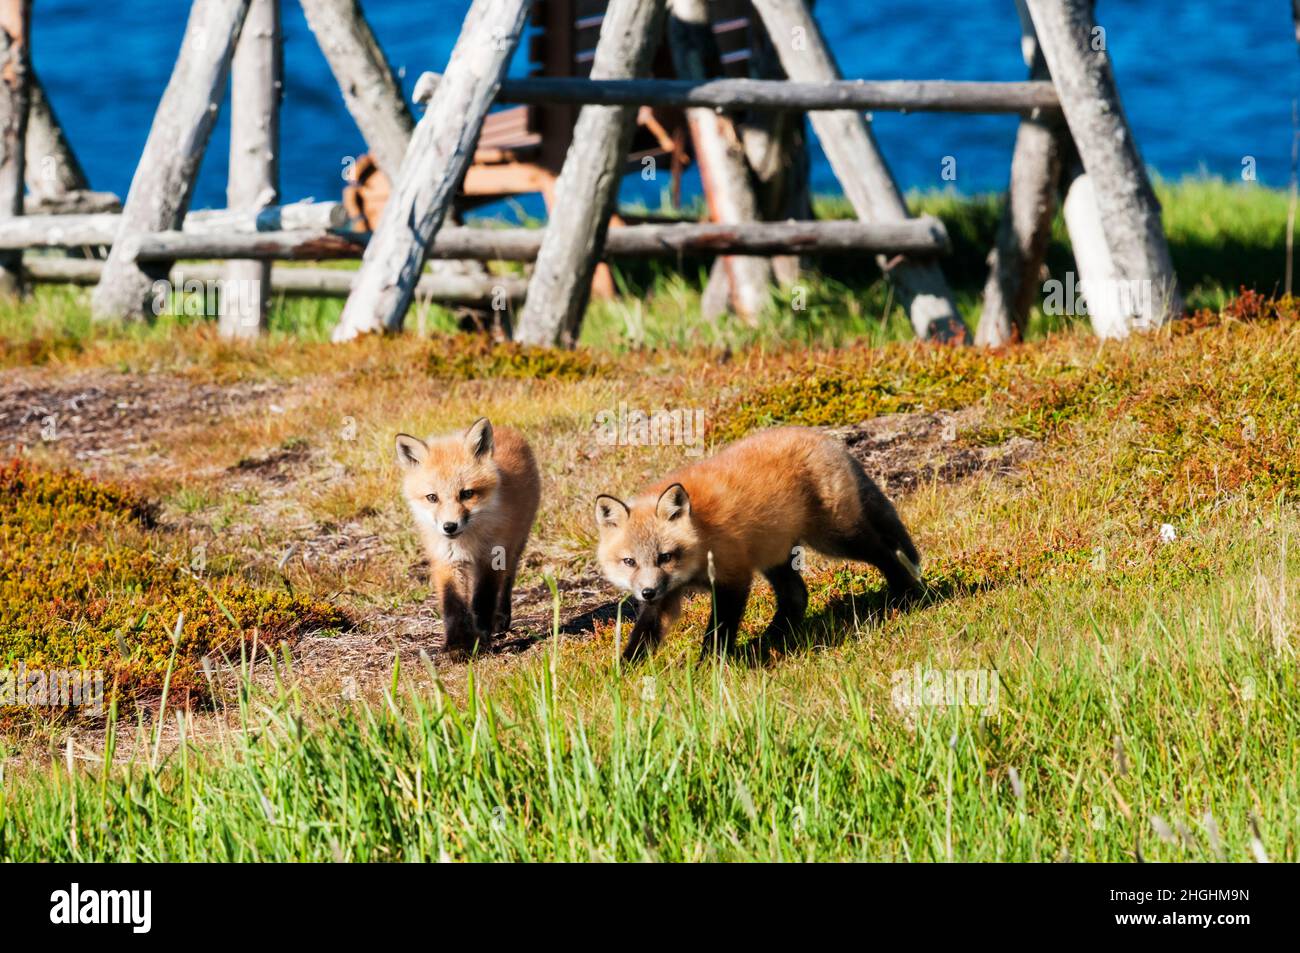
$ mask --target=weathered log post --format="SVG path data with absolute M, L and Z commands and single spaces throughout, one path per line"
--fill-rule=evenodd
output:
M 603 250 L 608 257 L 648 257 L 706 253 L 768 256 L 783 250 L 838 253 L 864 251 L 935 256 L 950 252 L 950 242 L 941 221 L 927 216 L 894 223 L 866 223 L 858 221 L 760 222 L 738 226 L 715 223 L 634 224 L 609 231 Z M 127 256 L 142 261 L 243 258 L 277 260 L 356 259 L 367 245 L 364 236 L 311 229 L 264 231 L 193 227 L 187 218 L 186 230 L 152 233 L 123 239 Z M 441 228 L 426 250 L 426 257 L 481 260 L 536 260 L 547 245 L 547 229 L 521 228 L 490 229 L 454 226 Z M 31 247 L 31 242 L 0 231 L 0 249 Z M 102 227 L 92 221 L 83 226 L 89 234 L 102 233 Z M 83 237 L 75 232 L 62 241 Z
M 30 102 L 25 153 L 25 177 L 28 190 L 38 199 L 62 196 L 90 189 L 88 179 L 68 140 L 55 114 L 37 74 L 33 71 L 29 74 Z
M 226 206 L 232 210 L 248 210 L 254 214 L 278 201 L 279 190 L 280 107 L 283 85 L 283 72 L 280 0 L 252 0 L 233 58 L 231 80 L 231 135 Z M 223 338 L 255 338 L 266 326 L 268 300 L 272 294 L 270 261 L 236 260 L 228 262 L 219 298 L 219 333 Z
M 1061 304 L 1065 313 L 1073 313 L 1074 302 L 1082 295 L 1092 330 L 1099 338 L 1122 338 L 1130 333 L 1133 317 L 1130 309 L 1124 307 L 1119 294 L 1107 292 L 1120 286 L 1121 279 L 1114 263 L 1107 237 L 1104 231 L 1093 180 L 1084 169 L 1072 143 L 1064 161 L 1062 213 L 1074 258 L 1075 281 L 1067 280 L 1062 288 Z
M 97 319 L 149 317 L 154 281 L 167 279 L 167 263 L 150 265 L 147 270 L 123 253 L 126 238 L 180 227 L 190 201 L 197 173 L 216 118 L 229 73 L 232 56 L 251 0 L 194 0 L 176 64 L 156 114 L 123 210 L 119 239 L 111 250 L 100 281 L 92 296 L 92 315 Z
M 1060 112 L 1037 110 L 1021 118 L 1014 149 L 1008 190 L 994 248 L 988 257 L 989 273 L 985 284 L 983 305 L 974 340 L 977 345 L 997 346 L 1022 339 L 1033 302 L 1040 285 L 1040 276 L 1050 238 L 1062 168 L 1062 152 L 1068 135 Z M 1024 0 L 1016 0 L 1022 31 L 1022 52 L 1032 80 L 1046 80 L 1050 77 Z
M 577 339 L 590 292 L 590 282 L 617 202 L 617 191 L 633 131 L 634 107 L 585 105 L 581 110 L 556 188 L 557 201 L 549 220 L 516 333 L 517 340 L 536 345 L 572 345 Z M 591 72 L 591 79 L 627 79 L 646 73 L 662 30 L 665 0 L 611 0 L 602 25 Z
M 394 72 L 368 22 L 359 0 L 300 0 L 308 23 L 343 95 L 345 105 L 361 133 L 368 151 L 390 184 L 396 180 L 416 125 L 414 114 L 406 101 Z M 486 281 L 490 276 L 480 262 L 434 261 L 429 269 L 439 278 L 448 281 Z M 449 220 L 455 222 L 454 212 L 449 212 Z
M 740 137 L 731 117 L 707 109 L 688 109 L 686 113 L 710 218 L 716 222 L 736 224 L 759 220 L 758 207 Z M 668 37 L 674 68 L 678 78 L 702 80 L 722 73 L 706 0 L 669 0 Z M 737 316 L 752 325 L 770 301 L 771 267 L 768 261 L 755 257 L 722 256 L 721 260 L 729 290 L 731 305 Z
M 332 337 L 336 341 L 348 340 L 362 333 L 400 329 L 425 261 L 427 248 L 447 214 L 471 158 L 482 123 L 521 36 L 528 0 L 473 0 L 448 66 L 425 114 L 417 126 L 393 190 L 365 254 L 354 288 Z
M 0 0 L 0 219 L 17 217 L 23 214 L 24 194 L 25 145 L 29 102 L 31 0 Z M 14 296 L 22 293 L 23 284 L 21 252 L 0 255 L 0 296 Z
M 896 221 L 909 217 L 906 205 L 875 141 L 869 123 L 862 114 L 851 111 L 814 112 L 810 120 L 836 176 L 859 217 L 866 221 Z M 904 260 L 894 265 L 883 256 L 878 259 L 883 271 L 893 279 L 918 337 L 953 343 L 966 343 L 970 338 L 948 285 L 936 263 Z M 827 81 L 841 78 L 818 26 L 802 0 L 754 0 L 753 5 L 762 19 L 788 77 L 796 81 Z
M 257 208 L 200 210 L 185 215 L 182 231 L 188 234 L 224 235 L 292 231 L 324 231 L 341 228 L 347 223 L 347 213 L 340 203 L 299 202 L 288 205 Z M 80 246 L 110 246 L 117 240 L 122 221 L 121 213 L 88 213 L 26 214 L 0 230 L 0 249 L 7 250 L 43 247 L 71 249 Z
M 1105 294 L 1126 313 L 1131 327 L 1152 327 L 1181 312 L 1182 303 L 1160 216 L 1160 207 L 1140 157 L 1119 98 L 1103 33 L 1094 23 L 1090 0 L 1028 0 L 1029 11 L 1078 154 L 1091 182 L 1116 280 L 1103 288 L 1090 287 L 1085 291 L 1091 313 L 1094 301 Z
M 300 0 L 307 22 L 343 94 L 345 105 L 360 131 L 368 149 L 381 169 L 392 179 L 396 178 L 415 126 L 415 121 L 384 54 L 367 21 L 358 0 Z
M 810 165 L 807 147 L 805 114 L 797 111 L 772 111 L 750 110 L 740 121 L 741 138 L 755 185 L 760 217 L 769 221 L 794 220 L 806 221 L 814 218 L 809 183 Z M 787 80 L 778 55 L 760 19 L 752 16 L 749 23 L 751 77 L 758 79 Z M 784 287 L 797 281 L 801 265 L 798 255 L 778 255 L 771 260 L 774 277 Z
M 452 305 L 484 306 L 503 296 L 512 301 L 521 300 L 526 289 L 526 281 L 520 277 L 493 276 L 487 281 L 471 278 L 443 278 L 426 273 L 417 285 L 417 295 L 426 299 Z M 305 267 L 284 267 L 272 269 L 272 287 L 276 292 L 291 295 L 346 297 L 352 287 L 356 272 L 352 270 Z M 30 280 L 95 285 L 103 269 L 103 261 L 38 254 L 24 257 L 24 269 Z M 178 286 L 187 281 L 217 281 L 222 279 L 225 266 L 221 264 L 189 263 L 172 268 L 170 280 Z

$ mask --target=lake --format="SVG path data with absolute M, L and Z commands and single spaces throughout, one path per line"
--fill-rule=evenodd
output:
M 1290 176 L 1292 102 L 1300 89 L 1300 65 L 1287 1 L 1144 0 L 1131 4 L 1100 3 L 1098 14 L 1114 61 L 1123 101 L 1146 163 L 1165 178 L 1200 172 L 1237 180 L 1250 156 L 1260 182 L 1283 187 Z M 32 43 L 35 66 L 94 186 L 125 196 L 153 114 L 174 63 L 189 6 L 181 0 L 132 0 L 118 5 L 91 0 L 41 0 L 35 6 Z M 817 16 L 846 78 L 1024 79 L 1017 17 L 1011 0 L 940 0 L 929 5 L 892 0 L 817 0 Z M 365 148 L 296 3 L 285 2 L 286 85 L 283 109 L 282 192 L 286 199 L 337 197 L 346 163 Z M 878 138 L 899 182 L 907 189 L 951 187 L 966 193 L 1005 188 L 1016 117 L 879 114 L 876 118 Z M 364 7 L 408 94 L 422 70 L 443 70 L 470 0 L 371 0 Z M 223 206 L 228 134 L 222 121 L 210 145 L 194 201 L 195 207 Z M 632 178 L 624 185 L 624 198 L 658 204 L 661 186 Z M 833 193 L 838 186 L 819 152 L 813 168 L 814 190 Z M 944 158 L 955 158 L 956 180 L 943 180 Z M 512 72 L 523 74 L 522 46 Z M 529 201 L 523 207 L 535 213 L 541 204 Z

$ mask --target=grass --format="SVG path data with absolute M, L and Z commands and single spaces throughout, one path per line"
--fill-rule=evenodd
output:
M 207 566 L 205 557 L 188 552 L 155 525 L 156 507 L 129 490 L 73 473 L 38 469 L 19 458 L 0 468 L 0 663 L 12 671 L 21 663 L 31 669 L 99 669 L 125 702 L 147 692 L 158 693 L 169 674 L 174 691 L 204 693 L 206 686 L 200 670 L 225 655 L 238 656 L 246 633 L 254 633 L 267 647 L 287 643 L 302 632 L 345 627 L 349 622 L 344 612 L 324 602 L 248 585 L 234 573 Z M 31 720 L 32 711 L 0 703 L 0 729 Z M 173 622 L 182 614 L 191 622 L 179 641 L 173 639 Z
M 620 352 L 633 348 L 719 348 L 784 347 L 795 341 L 813 347 L 832 347 L 850 343 L 880 344 L 911 339 L 910 325 L 872 260 L 848 256 L 826 256 L 794 286 L 775 291 L 771 311 L 754 329 L 733 321 L 703 322 L 698 319 L 700 294 L 710 261 L 703 259 L 620 261 L 613 268 L 621 296 L 593 303 L 585 319 L 581 343 L 598 350 Z M 1189 309 L 1219 308 L 1242 287 L 1273 295 L 1281 290 L 1287 198 L 1285 193 L 1256 186 L 1196 177 L 1156 184 L 1173 257 Z M 178 297 L 170 311 L 151 324 L 92 329 L 83 291 L 50 285 L 39 289 L 35 307 L 0 306 L 0 366 L 73 360 L 89 348 L 95 363 L 158 351 L 161 343 L 201 335 L 212 323 Z M 977 323 L 986 270 L 985 257 L 995 238 L 999 214 L 999 197 L 933 192 L 909 196 L 911 209 L 943 219 L 953 244 L 953 254 L 942 263 L 961 310 L 972 328 Z M 342 308 L 341 300 L 282 297 L 270 315 L 270 341 L 325 343 Z M 413 307 L 406 326 L 425 335 L 456 330 L 455 315 L 425 302 Z M 1058 213 L 1047 257 L 1047 270 L 1057 277 L 1073 267 L 1068 238 Z M 1035 308 L 1027 328 L 1030 340 L 1087 323 L 1078 317 L 1046 315 Z M 814 213 L 828 219 L 853 217 L 843 199 L 819 198 Z
M 329 305 L 290 304 L 257 345 L 227 345 L 195 318 L 130 328 L 91 328 L 78 293 L 44 291 L 34 304 L 0 311 L 0 361 L 48 388 L 83 374 L 110 391 L 116 378 L 183 384 L 144 447 L 80 462 L 69 445 L 34 443 L 18 466 L 38 492 L 9 493 L 0 504 L 5 544 L 0 586 L 26 587 L 0 638 L 25 625 L 51 646 L 66 638 L 135 689 L 103 723 L 53 722 L 10 731 L 0 757 L 0 858 L 17 860 L 792 859 L 967 860 L 1297 860 L 1300 714 L 1296 659 L 1300 620 L 1300 314 L 1294 300 L 1228 292 L 1240 285 L 1274 291 L 1285 199 L 1261 190 L 1196 181 L 1160 186 L 1176 260 L 1198 315 L 1160 333 L 1100 345 L 1073 325 L 1034 321 L 1030 342 L 993 353 L 913 344 L 876 278 L 827 270 L 808 279 L 807 310 L 776 309 L 757 329 L 699 324 L 697 283 L 637 265 L 621 272 L 629 296 L 591 308 L 582 349 L 566 355 L 445 335 L 446 316 L 425 322 L 429 335 L 325 345 Z M 410 569 L 419 554 L 396 490 L 391 434 L 445 430 L 485 414 L 526 432 L 543 466 L 544 503 L 520 580 L 525 587 L 592 574 L 591 498 L 626 491 L 684 461 L 681 447 L 608 447 L 593 438 L 595 414 L 620 407 L 702 409 L 713 445 L 776 422 L 843 425 L 884 414 L 966 409 L 955 450 L 1031 440 L 1035 452 L 1013 475 L 926 482 L 897 500 L 923 554 L 929 595 L 910 610 L 886 607 L 875 570 L 812 559 L 806 575 L 812 600 L 803 644 L 769 666 L 692 665 L 709 607 L 696 599 L 659 656 L 629 671 L 616 663 L 617 627 L 602 622 L 593 638 L 550 637 L 526 653 L 453 666 L 386 643 L 374 618 L 417 610 L 430 593 Z M 380 674 L 347 655 L 324 672 L 296 631 L 254 654 L 252 616 L 232 624 L 182 570 L 201 545 L 212 590 L 242 585 L 252 601 L 288 598 L 357 620 Z M 958 251 L 948 270 L 965 301 L 978 295 L 983 247 L 997 221 L 993 202 L 929 195 L 923 204 L 945 218 Z M 912 704 L 899 692 L 920 676 L 979 674 L 997 690 L 965 704 Z M 220 416 L 186 415 L 186 387 L 273 388 Z M 149 665 L 122 666 L 114 630 L 151 606 Z M 214 688 L 199 673 L 214 641 L 235 669 Z M 744 629 L 754 636 L 772 611 L 771 591 L 759 584 Z M 44 616 L 36 598 L 54 585 L 73 594 Z M 171 629 L 182 610 L 181 651 L 171 658 Z M 341 556 L 321 555 L 322 541 L 342 540 Z M 38 582 L 32 559 L 55 575 Z
M 1066 581 L 925 610 L 919 623 L 901 616 L 839 635 L 837 644 L 793 657 L 772 671 L 683 665 L 673 656 L 632 672 L 619 672 L 606 643 L 579 653 L 557 649 L 484 690 L 472 682 L 459 699 L 436 686 L 397 688 L 378 700 L 346 703 L 311 701 L 287 686 L 267 697 L 241 695 L 234 729 L 200 746 L 183 741 L 166 760 L 112 766 L 113 737 L 99 769 L 54 763 L 39 775 L 7 780 L 0 806 L 0 854 L 14 860 L 828 860 L 1246 860 L 1258 849 L 1276 859 L 1295 859 L 1300 746 L 1295 659 L 1259 627 L 1260 574 L 1280 582 L 1300 568 L 1280 547 L 1297 523 L 1277 512 L 1273 530 L 1233 542 L 1224 553 L 1224 572 L 1198 586 L 1123 584 L 1102 594 L 1094 581 Z M 1001 682 L 995 714 L 966 706 L 898 712 L 890 683 L 915 665 L 945 667 L 994 667 Z

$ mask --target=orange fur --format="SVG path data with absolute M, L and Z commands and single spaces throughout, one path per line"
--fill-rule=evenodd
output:
M 761 432 L 730 446 L 712 458 L 692 464 L 658 481 L 626 504 L 607 496 L 597 501 L 598 560 L 608 580 L 658 608 L 661 627 L 670 625 L 680 599 L 667 597 L 693 588 L 727 592 L 742 610 L 754 572 L 763 572 L 786 588 L 786 615 L 802 615 L 807 593 L 792 566 L 796 547 L 802 544 L 829 555 L 869 560 L 883 569 L 892 587 L 907 588 L 910 577 L 897 555 L 900 551 L 914 565 L 920 560 L 892 506 L 839 441 L 807 428 L 787 427 Z
M 415 520 L 430 563 L 431 580 L 443 612 L 449 650 L 466 651 L 492 634 L 509 628 L 511 597 L 518 564 L 528 538 L 540 501 L 540 477 L 531 449 L 520 433 L 508 428 L 494 429 L 484 417 L 464 432 L 425 441 L 403 434 L 397 436 L 398 459 L 405 471 L 401 489 Z

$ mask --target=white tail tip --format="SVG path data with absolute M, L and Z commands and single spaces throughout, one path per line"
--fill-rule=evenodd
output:
M 895 550 L 896 557 L 901 564 L 908 572 L 918 585 L 922 583 L 922 575 L 919 566 L 915 563 L 901 550 Z

